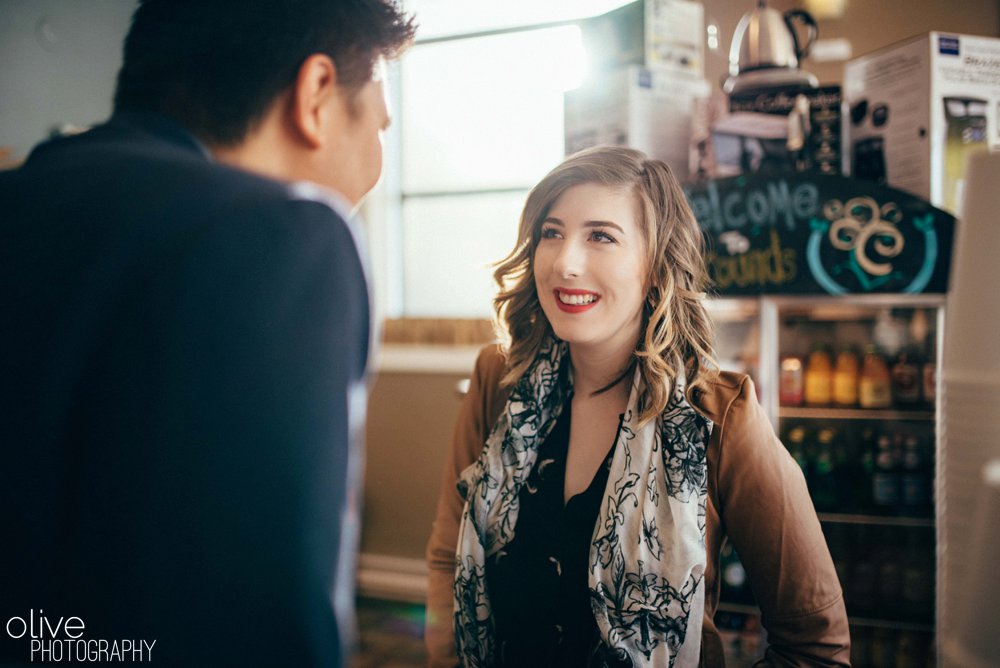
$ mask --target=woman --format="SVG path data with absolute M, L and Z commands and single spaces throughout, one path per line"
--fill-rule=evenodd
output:
M 712 332 L 703 302 L 702 237 L 681 190 L 667 166 L 631 149 L 602 147 L 575 154 L 547 175 L 527 197 L 515 250 L 497 266 L 497 319 L 508 340 L 481 352 L 455 430 L 428 552 L 430 567 L 426 640 L 432 666 L 723 666 L 722 644 L 712 621 L 719 594 L 719 554 L 728 535 L 747 569 L 768 635 L 768 665 L 849 666 L 848 627 L 840 587 L 800 470 L 775 436 L 747 376 L 717 372 L 711 354 Z

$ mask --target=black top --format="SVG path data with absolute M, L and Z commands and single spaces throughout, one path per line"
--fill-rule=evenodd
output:
M 614 451 L 614 441 L 609 446 L 609 452 L 586 490 L 574 496 L 564 505 L 564 488 L 571 419 L 571 397 L 550 434 L 540 447 L 535 466 L 519 495 L 520 508 L 513 540 L 486 563 L 486 574 L 496 631 L 498 665 L 523 668 L 533 666 L 584 667 L 599 641 L 597 626 L 591 609 L 588 582 L 589 557 L 593 531 L 596 525 Z
M 157 666 L 338 666 L 344 662 L 339 630 L 350 631 L 350 606 L 334 611 L 330 596 L 350 602 L 354 561 L 338 561 L 354 549 L 353 532 L 340 537 L 351 488 L 359 483 L 352 443 L 358 415 L 348 388 L 362 381 L 368 352 L 369 306 L 359 255 L 346 223 L 326 204 L 293 199 L 283 184 L 212 162 L 191 135 L 167 118 L 130 112 L 88 132 L 39 146 L 20 169 L 0 173 L 0 492 L 0 619 L 28 618 L 31 610 L 55 622 L 75 616 L 85 624 L 84 638 L 157 642 L 145 659 Z M 31 640 L 0 632 L 0 664 L 30 663 Z

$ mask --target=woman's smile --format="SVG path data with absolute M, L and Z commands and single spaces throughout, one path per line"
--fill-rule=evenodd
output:
M 600 299 L 600 294 L 587 290 L 573 289 L 558 287 L 553 291 L 556 297 L 556 303 L 560 310 L 569 313 L 581 313 L 587 311 L 597 304 Z

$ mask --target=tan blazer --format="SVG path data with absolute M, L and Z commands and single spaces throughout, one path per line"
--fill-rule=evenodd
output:
M 687 396 L 693 407 L 715 424 L 707 450 L 708 489 L 706 542 L 707 554 L 705 614 L 700 665 L 713 668 L 725 666 L 721 640 L 713 621 L 720 593 L 719 556 L 727 535 L 733 542 L 746 569 L 770 643 L 759 666 L 849 666 L 849 629 L 841 588 L 800 469 L 781 444 L 756 399 L 753 383 L 748 376 L 723 372 L 708 392 Z M 464 503 L 455 486 L 460 472 L 478 458 L 488 435 L 507 401 L 507 393 L 498 387 L 505 361 L 497 346 L 486 347 L 480 354 L 455 428 L 450 455 L 446 461 L 435 520 L 427 550 L 430 571 L 425 639 L 432 667 L 457 666 L 453 630 L 453 590 L 458 529 Z

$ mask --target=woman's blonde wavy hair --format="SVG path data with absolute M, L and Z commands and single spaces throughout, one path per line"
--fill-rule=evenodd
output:
M 637 343 L 632 365 L 638 365 L 640 380 L 640 425 L 663 412 L 682 372 L 689 387 L 701 390 L 719 371 L 713 352 L 713 331 L 704 303 L 707 276 L 703 258 L 703 237 L 677 180 L 664 162 L 647 158 L 640 150 L 609 146 L 589 149 L 574 154 L 550 172 L 530 191 L 520 219 L 517 244 L 510 254 L 495 265 L 494 278 L 500 289 L 494 300 L 495 324 L 507 357 L 503 386 L 513 386 L 528 368 L 552 329 L 538 301 L 533 268 L 534 253 L 540 238 L 540 226 L 559 197 L 572 186 L 588 183 L 630 190 L 638 199 L 649 270 L 641 336 Z

